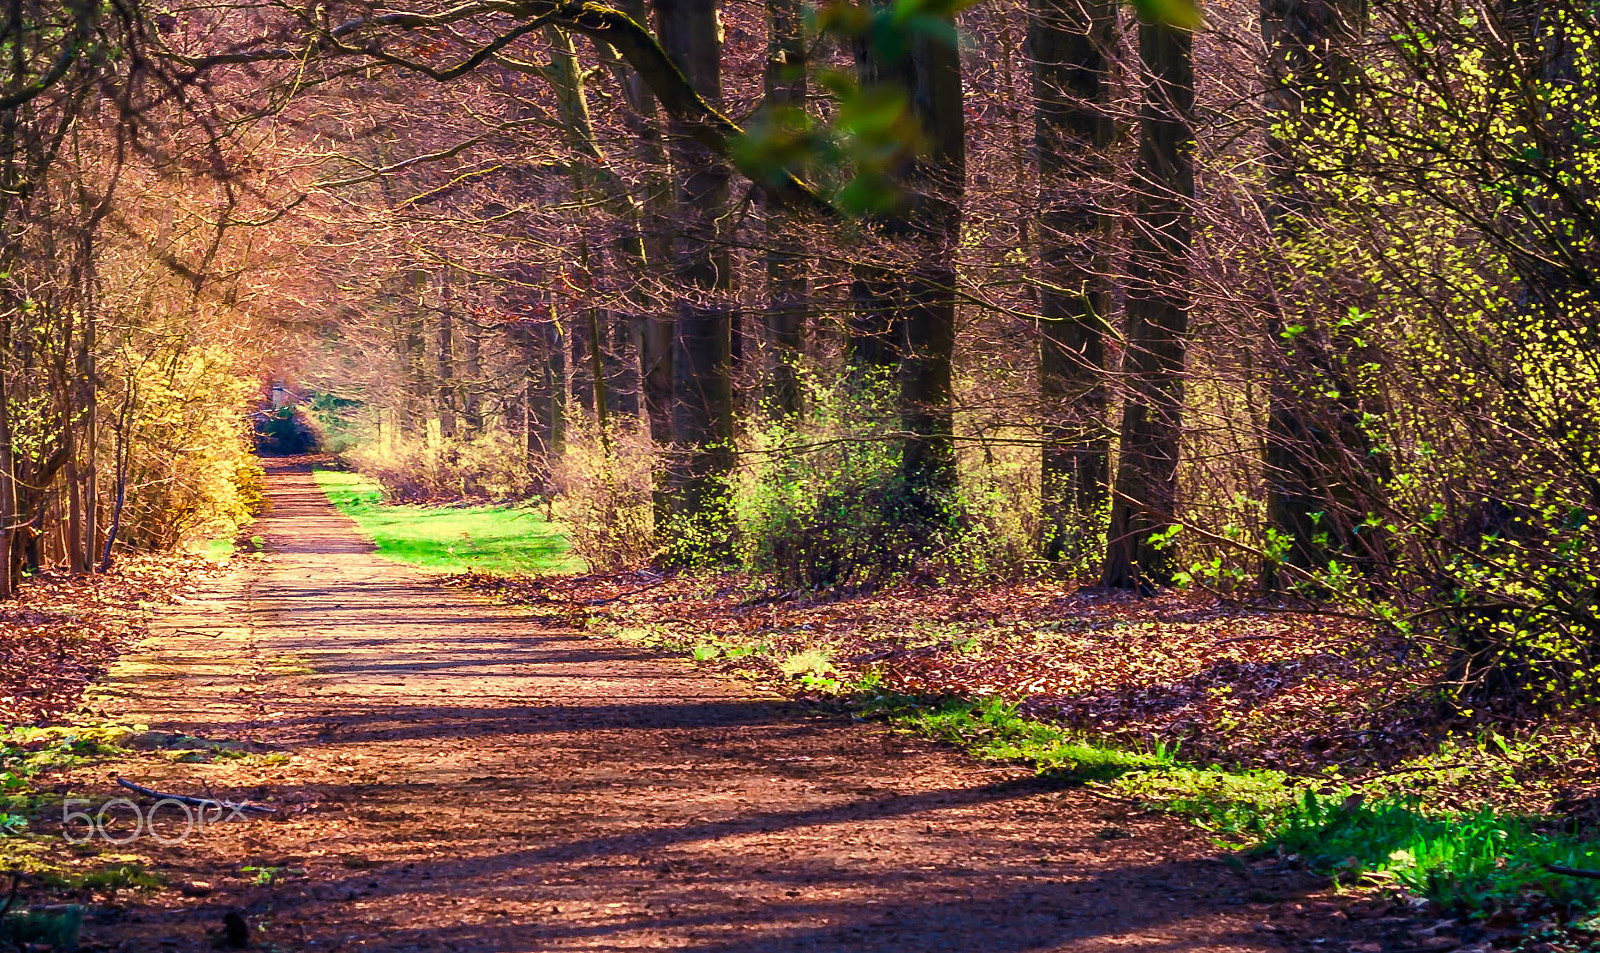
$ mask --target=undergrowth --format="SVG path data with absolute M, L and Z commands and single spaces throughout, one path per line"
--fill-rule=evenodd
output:
M 59 812 L 63 794 L 43 789 L 46 776 L 109 758 L 129 755 L 132 747 L 141 745 L 148 732 L 141 726 L 106 724 L 78 724 L 61 726 L 0 729 L 0 870 L 22 872 L 33 886 L 47 890 L 113 894 L 123 890 L 147 890 L 159 886 L 159 878 L 131 857 L 117 854 L 101 855 L 85 846 L 64 853 L 59 834 L 33 831 L 36 822 Z
M 38 809 L 39 799 L 35 782 L 41 776 L 51 771 L 71 768 L 102 758 L 125 752 L 125 746 L 138 730 L 124 726 L 102 726 L 30 727 L 0 730 L 0 836 L 20 833 L 28 827 L 28 814 Z

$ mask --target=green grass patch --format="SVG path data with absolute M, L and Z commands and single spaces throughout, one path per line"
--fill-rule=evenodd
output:
M 374 540 L 379 555 L 392 560 L 447 572 L 474 570 L 507 575 L 534 575 L 582 571 L 582 561 L 569 553 L 570 542 L 561 524 L 546 521 L 536 507 L 516 505 L 447 506 L 385 505 L 379 485 L 358 475 L 318 469 L 314 476 L 334 506 L 357 522 L 363 532 Z
M 1570 834 L 1546 819 L 1501 816 L 1487 809 L 1465 814 L 1429 811 L 1415 800 L 1392 798 L 1368 805 L 1353 797 L 1320 797 L 1308 792 L 1277 818 L 1270 844 L 1305 858 L 1314 868 L 1343 877 L 1391 880 L 1417 895 L 1426 896 L 1451 909 L 1470 913 L 1518 904 L 1530 895 L 1542 896 L 1570 915 L 1592 913 L 1600 908 L 1600 881 L 1552 872 L 1550 865 L 1589 870 L 1600 868 L 1600 843 Z
M 0 771 L 21 778 L 33 777 L 49 769 L 75 766 L 93 759 L 125 754 L 129 744 L 143 729 L 138 726 L 108 725 L 71 725 L 63 726 L 0 729 Z
M 1076 738 L 1060 727 L 1017 715 L 1016 706 L 998 700 L 974 701 L 951 699 L 929 705 L 910 700 L 880 697 L 869 706 L 888 715 L 893 723 L 908 731 L 959 745 L 981 758 L 1000 760 L 1019 760 L 1031 763 L 1041 772 L 1067 776 L 1073 781 L 1110 780 L 1129 773 L 1171 767 L 1175 761 L 1164 749 L 1146 753 L 1116 750 Z
M 115 863 L 88 871 L 69 880 L 66 886 L 82 889 L 86 889 L 109 894 L 125 890 L 152 890 L 160 887 L 162 882 L 159 876 L 136 862 L 130 863 Z
M 82 766 L 108 757 L 127 756 L 145 732 L 143 726 L 91 724 L 47 727 L 0 728 L 0 869 L 25 871 L 39 887 L 63 890 L 93 889 L 104 892 L 131 887 L 145 888 L 155 883 L 143 870 L 129 866 L 126 858 L 116 859 L 112 867 L 74 868 L 66 854 L 92 852 L 91 848 L 72 847 L 65 853 L 59 835 L 36 832 L 34 823 L 43 817 L 60 818 L 63 798 L 73 796 L 41 789 L 40 780 L 50 772 Z M 26 936 L 30 919 L 17 912 L 0 921 L 0 945 L 9 937 Z
M 192 543 L 186 547 L 190 551 L 216 561 L 225 560 L 235 552 L 236 547 L 233 538 L 213 538 Z
M 49 771 L 74 767 L 97 760 L 127 753 L 130 741 L 137 736 L 140 728 L 114 725 L 83 725 L 34 728 L 0 729 L 0 861 L 17 845 L 7 845 L 4 839 L 23 835 L 27 830 L 30 816 L 39 811 L 45 799 L 36 788 L 36 779 Z
M 957 744 L 981 758 L 1029 762 L 1041 772 L 1096 786 L 1154 809 L 1186 817 L 1215 834 L 1220 846 L 1297 855 L 1316 871 L 1347 883 L 1394 884 L 1456 912 L 1474 915 L 1526 903 L 1530 896 L 1542 897 L 1566 916 L 1590 916 L 1600 909 L 1600 881 L 1551 872 L 1551 865 L 1588 870 L 1600 869 L 1600 844 L 1570 831 L 1551 818 L 1505 816 L 1488 809 L 1467 813 L 1433 810 L 1414 798 L 1390 795 L 1369 803 L 1354 787 L 1326 779 L 1298 778 L 1273 770 L 1230 771 L 1220 767 L 1188 765 L 1160 746 L 1145 752 L 1117 749 L 1076 735 L 1059 726 L 1018 715 L 1017 706 L 997 700 L 925 700 L 872 694 L 866 706 L 904 730 Z

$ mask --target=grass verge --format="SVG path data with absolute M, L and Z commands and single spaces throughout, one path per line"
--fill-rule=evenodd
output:
M 1508 913 L 1522 920 L 1552 912 L 1574 926 L 1600 912 L 1600 880 L 1552 872 L 1550 866 L 1600 870 L 1600 844 L 1555 818 L 1515 815 L 1484 808 L 1469 812 L 1436 810 L 1391 785 L 1358 787 L 1335 776 L 1298 776 L 1271 769 L 1238 770 L 1185 762 L 1171 749 L 1158 743 L 1145 750 L 1129 750 L 1020 713 L 1018 705 L 993 698 L 916 697 L 883 690 L 877 673 L 843 676 L 816 650 L 798 653 L 720 639 L 686 640 L 649 627 L 615 629 L 609 634 L 706 663 L 734 659 L 750 667 L 723 669 L 762 680 L 779 679 L 790 688 L 825 694 L 857 712 L 885 719 L 900 730 L 957 745 L 978 758 L 1026 763 L 1038 770 L 1149 809 L 1184 817 L 1211 833 L 1220 847 L 1292 856 L 1341 884 L 1396 886 L 1460 915 L 1488 916 Z
M 569 540 L 560 524 L 546 521 L 535 507 L 510 505 L 440 507 L 383 504 L 381 487 L 357 474 L 317 469 L 315 478 L 336 508 L 356 521 L 364 533 L 373 539 L 381 557 L 446 572 L 479 571 L 511 575 L 537 575 L 582 570 L 582 561 L 569 554 Z
M 19 729 L 0 733 L 0 865 L 8 891 L 20 888 L 25 901 L 10 906 L 0 918 L 0 944 L 7 948 L 76 950 L 86 903 L 93 894 L 113 899 L 125 892 L 147 892 L 163 886 L 158 874 L 146 868 L 139 858 L 80 841 L 63 842 L 64 831 L 46 833 L 29 830 L 34 821 L 57 816 L 65 806 L 89 801 L 39 790 L 36 786 L 42 775 L 57 769 L 74 767 L 127 751 L 122 746 L 133 730 L 115 726 L 82 726 L 68 729 Z
M 930 700 L 879 695 L 857 691 L 852 702 L 885 717 L 901 729 L 959 745 L 978 757 L 1020 761 L 1161 811 L 1187 817 L 1214 834 L 1220 846 L 1295 855 L 1312 869 L 1344 883 L 1393 884 L 1459 914 L 1489 915 L 1534 903 L 1577 921 L 1600 912 L 1600 880 L 1553 872 L 1550 868 L 1600 869 L 1600 845 L 1551 818 L 1507 816 L 1486 808 L 1470 813 L 1434 811 L 1414 798 L 1391 794 L 1373 801 L 1352 785 L 1268 770 L 1233 771 L 1184 763 L 1162 748 L 1139 753 L 1104 746 L 1054 725 L 1021 716 L 1016 706 L 997 700 Z

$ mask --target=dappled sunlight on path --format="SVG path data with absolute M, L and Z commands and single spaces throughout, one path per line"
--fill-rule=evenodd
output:
M 173 609 L 150 653 L 121 668 L 119 714 L 159 729 L 247 743 L 248 756 L 195 764 L 144 759 L 111 767 L 165 789 L 224 791 L 284 807 L 283 817 L 217 827 L 176 846 L 136 845 L 193 899 L 169 890 L 90 930 L 91 948 L 207 950 L 226 910 L 242 911 L 266 950 L 516 951 L 664 949 L 751 951 L 1272 950 L 1304 941 L 1272 932 L 1272 922 L 1309 887 L 1301 878 L 1225 863 L 1195 830 L 1010 769 L 975 765 L 953 752 L 711 677 L 614 641 L 545 628 L 514 610 L 432 584 L 427 573 L 382 561 L 320 494 L 306 469 L 282 461 L 270 467 L 271 512 L 259 527 L 269 552 L 204 598 Z

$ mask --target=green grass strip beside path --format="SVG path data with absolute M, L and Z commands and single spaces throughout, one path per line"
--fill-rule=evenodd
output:
M 1544 897 L 1575 921 L 1600 913 L 1600 881 L 1552 872 L 1549 865 L 1590 870 L 1600 868 L 1600 843 L 1571 831 L 1557 819 L 1499 814 L 1487 808 L 1469 812 L 1434 811 L 1414 799 L 1392 795 L 1371 799 L 1351 785 L 1294 777 L 1269 769 L 1236 771 L 1184 763 L 1162 747 L 1145 753 L 1117 750 L 1080 737 L 1066 729 L 1019 715 L 1017 706 L 996 700 L 926 701 L 867 692 L 865 706 L 904 730 L 957 744 L 980 758 L 1028 762 L 1040 770 L 1191 819 L 1216 835 L 1220 846 L 1274 850 L 1298 855 L 1313 869 L 1346 882 L 1370 881 L 1394 883 L 1458 913 L 1481 915 L 1525 903 L 1531 894 Z M 1600 934 L 1599 918 L 1582 924 L 1583 930 Z
M 546 521 L 537 507 L 522 505 L 432 506 L 383 504 L 381 487 L 358 474 L 317 469 L 315 479 L 337 509 L 357 522 L 363 532 L 373 539 L 380 557 L 444 572 L 475 570 L 507 575 L 533 575 L 582 571 L 582 561 L 569 553 L 569 541 L 561 524 Z

